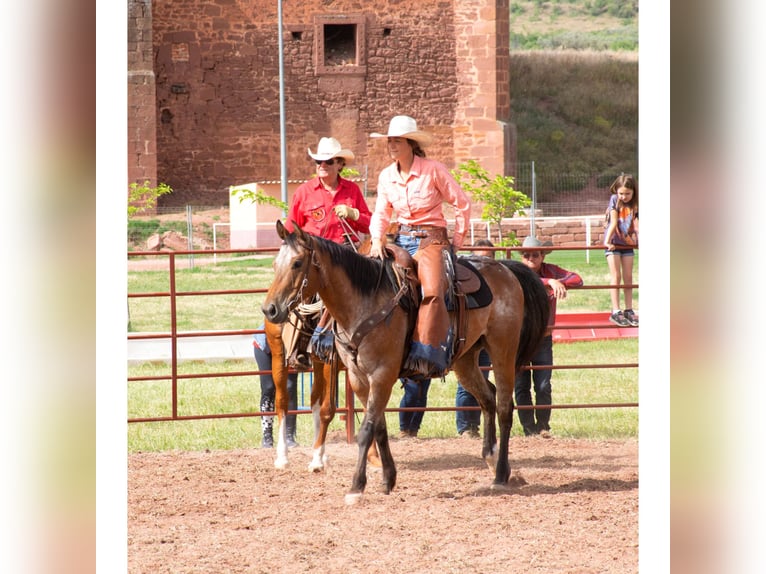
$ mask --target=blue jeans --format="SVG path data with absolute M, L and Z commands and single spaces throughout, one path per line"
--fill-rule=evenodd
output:
M 478 430 L 481 422 L 481 411 L 462 411 L 458 410 L 456 413 L 456 424 L 458 435 L 469 429 Z M 478 402 L 458 381 L 456 395 L 456 407 L 480 406 Z M 490 358 L 486 350 L 482 350 L 479 355 L 478 360 L 479 367 L 486 367 L 491 366 Z M 489 371 L 481 371 L 487 381 L 489 379 Z
M 552 405 L 551 369 L 543 369 L 541 370 L 526 370 L 519 372 L 515 380 L 515 397 L 516 405 L 532 405 L 531 387 L 534 386 L 536 406 Z M 518 417 L 525 435 L 538 434 L 544 430 L 550 430 L 549 423 L 552 409 L 518 410 Z M 532 358 L 530 364 L 534 366 L 541 365 L 553 365 L 552 336 L 545 337 Z
M 405 235 L 397 235 L 395 240 L 395 244 L 404 249 L 412 256 L 414 256 L 418 249 L 422 238 L 417 237 L 413 237 Z
M 415 380 L 407 378 L 401 379 L 404 390 L 404 393 L 400 402 L 400 408 L 417 407 L 427 407 L 427 395 L 431 380 L 426 378 Z M 418 431 L 421 425 L 424 413 L 423 411 L 413 412 L 408 412 L 400 411 L 399 416 L 400 430 L 405 431 Z

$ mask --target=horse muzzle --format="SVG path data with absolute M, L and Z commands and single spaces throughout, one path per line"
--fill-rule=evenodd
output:
M 271 303 L 265 303 L 261 308 L 265 318 L 270 322 L 277 324 L 283 323 L 287 321 L 289 316 L 289 308 L 286 306 L 279 306 L 273 302 Z

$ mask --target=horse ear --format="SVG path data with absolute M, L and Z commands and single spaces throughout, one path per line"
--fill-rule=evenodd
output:
M 277 220 L 276 225 L 276 230 L 278 235 L 280 239 L 284 240 L 285 238 L 288 234 L 288 232 L 281 220 Z
M 310 239 L 310 235 L 306 232 L 302 230 L 298 224 L 294 223 L 294 232 L 298 240 L 302 245 L 307 246 Z

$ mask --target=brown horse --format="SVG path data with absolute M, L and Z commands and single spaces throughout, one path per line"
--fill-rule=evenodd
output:
M 276 323 L 284 322 L 295 305 L 318 294 L 335 320 L 335 343 L 337 351 L 348 372 L 351 387 L 365 407 L 365 414 L 357 435 L 358 457 L 350 491 L 346 495 L 346 504 L 359 501 L 366 486 L 366 455 L 374 440 L 382 463 L 382 491 L 389 494 L 396 482 L 396 469 L 390 449 L 386 424 L 385 411 L 404 358 L 411 323 L 410 312 L 401 305 L 390 305 L 401 291 L 393 261 L 365 257 L 332 242 L 308 234 L 297 228 L 290 234 L 278 220 L 276 230 L 284 242 L 274 262 L 275 278 L 266 296 L 262 309 L 267 320 Z M 524 265 L 511 261 L 502 263 L 486 258 L 471 259 L 491 290 L 493 297 L 489 304 L 469 311 L 464 344 L 452 367 L 461 383 L 480 402 L 484 423 L 482 457 L 494 474 L 493 488 L 505 487 L 510 477 L 508 450 L 514 405 L 513 394 L 516 369 L 532 355 L 544 335 L 549 313 L 547 293 L 538 277 Z M 478 353 L 486 347 L 492 361 L 496 390 L 484 378 L 478 366 Z M 500 432 L 499 443 L 495 421 L 496 415 Z
M 336 395 L 338 371 L 338 362 L 336 358 L 330 364 L 322 362 L 312 356 L 313 378 L 311 393 L 311 405 L 314 427 L 313 455 L 308 467 L 309 471 L 318 472 L 323 470 L 327 461 L 325 453 L 325 444 L 328 427 L 334 417 L 336 409 Z M 282 337 L 282 325 L 266 321 L 264 329 L 272 356 L 272 375 L 275 386 L 275 403 L 274 408 L 278 418 L 278 425 L 275 467 L 283 470 L 288 464 L 288 449 L 286 441 L 286 431 L 285 418 L 288 412 L 289 400 L 287 389 L 288 368 L 286 365 L 285 348 Z

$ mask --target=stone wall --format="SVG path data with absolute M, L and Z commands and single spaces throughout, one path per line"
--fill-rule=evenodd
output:
M 473 157 L 492 173 L 501 173 L 508 165 L 510 91 L 508 85 L 508 0 L 421 0 L 414 10 L 411 4 L 395 0 L 364 3 L 353 0 L 338 0 L 331 3 L 283 3 L 286 154 L 289 180 L 311 176 L 315 167 L 305 152 L 323 136 L 333 135 L 358 156 L 352 167 L 366 166 L 371 188 L 375 187 L 378 173 L 388 162 L 384 141 L 368 139 L 372 131 L 386 132 L 391 116 L 405 113 L 416 118 L 420 128 L 433 132 L 436 141 L 427 154 L 451 167 Z M 228 187 L 245 182 L 280 179 L 281 169 L 277 3 L 263 0 L 156 0 L 152 3 L 157 163 L 157 179 L 176 190 L 160 200 L 161 205 L 228 205 Z M 336 34 L 352 27 L 357 33 L 356 45 L 339 42 Z
M 604 232 L 603 223 L 603 215 L 594 215 L 587 217 L 535 217 L 534 222 L 535 236 L 542 241 L 551 241 L 556 247 L 582 247 L 588 245 L 602 245 Z M 513 231 L 520 242 L 529 235 L 531 230 L 530 219 L 525 217 L 503 220 L 503 234 Z M 473 241 L 487 237 L 486 222 L 473 220 Z M 497 234 L 497 229 L 493 227 L 491 240 L 495 241 Z M 469 233 L 466 238 L 466 245 L 471 243 L 471 236 Z M 590 229 L 590 238 L 587 230 Z
M 152 65 L 153 61 L 151 0 L 128 0 L 128 68 L 128 172 L 129 182 L 142 182 L 149 180 L 151 188 L 157 185 L 156 113 L 155 78 Z

